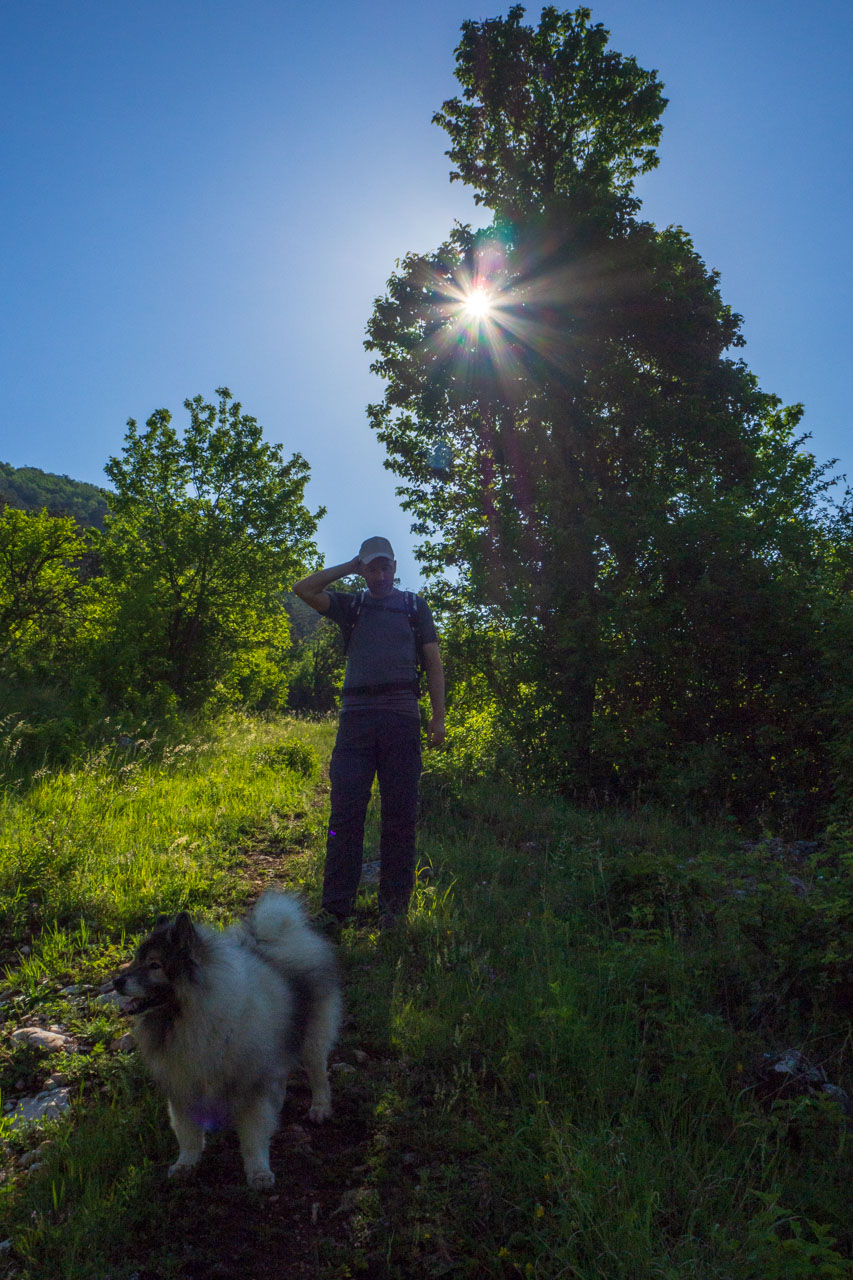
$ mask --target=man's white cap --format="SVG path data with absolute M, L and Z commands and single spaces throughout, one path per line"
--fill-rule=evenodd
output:
M 376 536 L 367 539 L 362 543 L 359 553 L 359 561 L 365 565 L 380 557 L 385 557 L 390 560 L 394 561 L 395 557 L 393 549 L 389 541 L 385 537 Z

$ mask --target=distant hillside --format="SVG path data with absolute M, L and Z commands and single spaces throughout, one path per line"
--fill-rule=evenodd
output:
M 46 507 L 51 515 L 71 515 L 81 524 L 103 528 L 109 495 L 105 489 L 61 475 L 46 473 L 37 468 L 29 467 L 16 468 L 6 463 L 0 463 L 0 507 L 5 505 L 24 510 L 39 510 Z

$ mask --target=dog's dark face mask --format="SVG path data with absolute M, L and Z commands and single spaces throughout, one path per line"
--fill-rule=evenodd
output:
M 158 920 L 151 934 L 140 946 L 131 965 L 115 977 L 113 983 L 114 988 L 122 998 L 123 1011 L 133 1018 L 155 1010 L 176 1010 L 179 1003 L 176 988 L 183 982 L 193 982 L 198 968 L 198 956 L 203 944 L 188 914 L 184 910 L 173 921 L 163 916 Z

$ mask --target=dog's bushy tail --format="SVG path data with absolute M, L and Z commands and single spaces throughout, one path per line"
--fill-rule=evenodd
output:
M 301 903 L 290 895 L 270 890 L 260 898 L 247 921 L 249 931 L 259 949 L 267 959 L 293 974 L 333 971 L 335 967 L 333 950 L 330 943 L 310 927 Z
M 252 933 L 259 943 L 264 943 L 273 945 L 280 941 L 283 932 L 293 929 L 307 929 L 308 925 L 303 907 L 299 901 L 287 894 L 269 890 L 258 901 L 252 911 L 248 921 Z

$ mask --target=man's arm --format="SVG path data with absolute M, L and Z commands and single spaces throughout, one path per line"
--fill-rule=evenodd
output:
M 335 581 L 359 572 L 360 560 L 357 555 L 351 561 L 328 568 L 319 570 L 294 584 L 292 589 L 306 604 L 321 613 L 327 613 L 330 606 L 330 597 L 325 588 Z
M 443 744 L 446 735 L 445 722 L 445 682 L 438 642 L 432 642 L 423 644 L 423 659 L 432 714 L 427 731 L 427 741 L 429 746 L 437 747 Z

